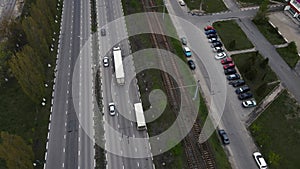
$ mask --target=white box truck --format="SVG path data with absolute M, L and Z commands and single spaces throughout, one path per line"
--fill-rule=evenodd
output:
M 124 85 L 125 83 L 125 77 L 123 65 L 121 51 L 120 47 L 114 47 L 113 50 L 114 66 L 115 70 L 116 80 L 119 85 Z
M 146 128 L 146 124 L 143 110 L 142 103 L 135 103 L 134 106 L 136 118 L 137 126 L 137 130 L 145 130 Z

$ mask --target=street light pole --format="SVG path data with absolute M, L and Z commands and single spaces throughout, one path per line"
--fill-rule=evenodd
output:
M 200 80 L 198 80 L 196 85 L 196 89 L 193 99 L 194 101 L 196 99 L 198 94 L 199 88 L 200 83 L 199 85 Z
M 164 21 L 165 9 L 165 0 L 163 0 L 163 19 Z

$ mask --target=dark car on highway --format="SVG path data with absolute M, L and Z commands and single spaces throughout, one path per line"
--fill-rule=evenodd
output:
M 244 93 L 250 91 L 250 90 L 249 86 L 245 85 L 245 86 L 239 88 L 235 90 L 236 94 L 239 94 Z
M 236 69 L 234 68 L 230 69 L 228 69 L 224 70 L 224 74 L 227 75 L 233 74 L 236 73 Z
M 224 145 L 225 144 L 226 145 L 230 143 L 229 139 L 226 132 L 222 129 L 218 131 L 219 134 Z
M 228 80 L 235 80 L 240 79 L 240 75 L 237 73 L 229 75 L 227 77 Z
M 230 84 L 234 87 L 238 87 L 241 86 L 245 84 L 245 81 L 241 79 L 234 81 Z
M 243 100 L 248 99 L 253 97 L 252 93 L 243 93 L 239 95 L 238 98 L 238 99 Z

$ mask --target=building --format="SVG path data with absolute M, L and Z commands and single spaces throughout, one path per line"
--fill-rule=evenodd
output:
M 289 12 L 293 18 L 294 18 L 300 22 L 300 0 L 290 0 L 288 4 L 288 5 L 285 6 L 284 10 Z

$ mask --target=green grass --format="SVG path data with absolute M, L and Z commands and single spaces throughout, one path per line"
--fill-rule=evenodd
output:
M 247 49 L 252 48 L 254 47 L 252 43 L 249 41 L 247 37 L 242 30 L 234 20 L 230 20 L 226 21 L 221 21 L 213 23 L 213 27 L 217 30 L 218 34 L 223 42 L 225 47 L 228 51 L 239 50 Z
M 18 84 L 14 79 L 10 79 L 7 83 L 2 85 L 0 88 L 0 122 L 0 131 L 6 131 L 11 134 L 19 135 L 24 139 L 27 144 L 32 145 L 32 148 L 35 155 L 35 159 L 40 161 L 44 161 L 44 157 L 46 138 L 47 138 L 49 113 L 50 108 L 49 107 L 50 98 L 47 98 L 48 104 L 46 107 L 43 107 L 39 104 L 37 105 L 30 100 L 27 95 L 24 94 L 22 90 Z
M 271 169 L 298 169 L 300 165 L 299 155 L 300 149 L 299 139 L 300 137 L 300 108 L 299 104 L 295 100 L 290 97 L 285 90 L 262 114 L 250 127 L 250 130 L 257 144 L 260 148 L 267 161 Z
M 206 14 L 207 13 L 214 13 L 227 10 L 226 6 L 225 5 L 222 0 L 186 0 L 185 1 L 190 10 L 196 9 L 200 9 L 200 5 L 201 1 L 202 1 L 202 10 L 204 10 Z
M 258 24 L 254 22 L 255 23 L 257 27 L 260 31 L 271 44 L 276 45 L 282 44 L 286 43 L 286 42 L 283 37 L 279 34 L 276 28 L 275 28 L 268 22 L 262 25 L 260 24 Z
M 277 51 L 281 56 L 286 63 L 292 68 L 294 68 L 298 62 L 299 61 L 299 57 L 297 49 L 295 42 L 291 42 L 287 47 L 279 48 L 276 49 Z
M 267 95 L 269 94 L 278 83 L 279 82 L 273 83 L 270 82 L 274 82 L 278 80 L 276 75 L 271 69 L 268 65 L 265 65 L 261 63 L 265 61 L 267 61 L 257 52 L 252 52 L 250 53 L 246 53 L 242 54 L 232 55 L 232 57 L 240 72 L 242 76 L 251 89 L 252 93 L 254 94 L 254 98 L 259 102 Z

